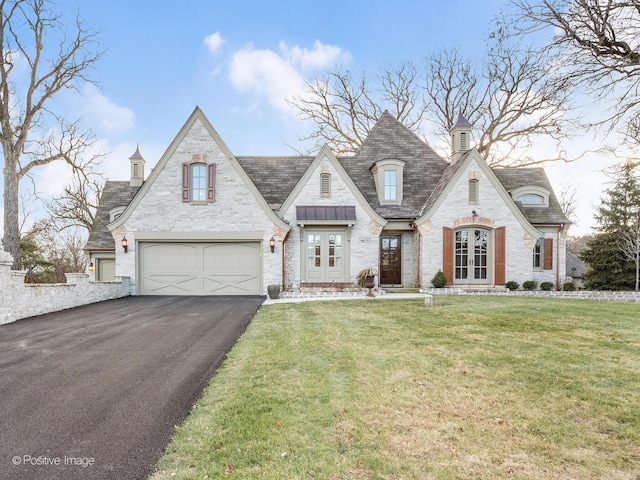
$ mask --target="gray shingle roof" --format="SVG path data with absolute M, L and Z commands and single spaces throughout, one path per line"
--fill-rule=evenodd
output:
M 341 159 L 341 164 L 374 210 L 384 218 L 417 218 L 423 206 L 448 164 L 441 158 L 423 141 L 386 111 L 373 128 L 355 156 Z M 397 159 L 405 162 L 403 178 L 403 205 L 398 206 L 380 205 L 371 168 L 376 162 L 388 159 Z
M 298 156 L 296 157 L 272 157 L 242 156 L 236 158 L 251 180 L 269 205 L 274 209 L 278 209 L 290 194 L 313 161 L 315 157 Z
M 106 226 L 110 222 L 109 211 L 114 208 L 122 206 L 125 207 L 129 204 L 140 187 L 131 187 L 129 181 L 106 181 L 102 192 L 92 228 L 90 232 L 88 240 L 85 246 L 85 250 L 115 249 L 115 243 L 111 233 Z
M 551 192 L 549 199 L 549 207 L 525 207 L 519 202 L 515 202 L 518 207 L 523 213 L 529 222 L 533 224 L 558 224 L 562 223 L 566 224 L 570 223 L 564 214 L 546 174 L 544 168 L 493 168 L 493 172 L 508 192 L 523 186 L 537 186 L 545 188 Z

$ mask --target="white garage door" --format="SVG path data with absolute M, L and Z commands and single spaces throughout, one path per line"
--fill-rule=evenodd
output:
M 145 295 L 258 295 L 262 293 L 261 280 L 260 242 L 236 243 L 157 243 L 145 242 L 139 244 L 140 294 Z

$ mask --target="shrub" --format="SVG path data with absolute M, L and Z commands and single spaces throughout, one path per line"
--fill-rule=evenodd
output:
M 554 289 L 554 284 L 553 282 L 545 281 L 547 282 L 542 282 L 540 285 L 541 290 L 546 291 L 550 291 Z
M 518 290 L 520 286 L 518 282 L 514 281 L 507 281 L 505 285 L 508 290 L 513 291 Z
M 574 291 L 578 288 L 576 288 L 576 284 L 572 281 L 568 281 L 563 284 L 562 290 L 565 291 Z
M 534 280 L 528 280 L 524 282 L 523 283 L 523 289 L 531 291 L 536 289 L 538 285 L 538 282 Z
M 432 285 L 436 288 L 443 288 L 446 284 L 446 277 L 443 272 L 439 270 L 435 275 L 431 281 Z

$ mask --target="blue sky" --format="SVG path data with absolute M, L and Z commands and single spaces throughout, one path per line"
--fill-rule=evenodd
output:
M 91 75 L 102 87 L 84 87 L 81 95 L 67 94 L 57 102 L 73 118 L 81 116 L 99 141 L 97 146 L 108 153 L 101 168 L 109 179 L 127 179 L 129 174 L 128 159 L 138 143 L 149 168 L 153 167 L 196 106 L 201 108 L 235 155 L 264 155 L 295 154 L 291 147 L 309 126 L 301 123 L 286 105 L 285 98 L 300 92 L 305 82 L 332 67 L 340 65 L 372 75 L 385 65 L 408 61 L 420 62 L 427 54 L 443 47 L 456 46 L 469 55 L 480 55 L 484 48 L 484 38 L 503 0 L 380 0 L 372 1 L 350 0 L 314 2 L 281 0 L 259 1 L 185 0 L 181 1 L 97 0 L 60 0 L 66 15 L 79 14 L 85 24 L 100 30 L 99 39 L 106 52 Z M 594 181 L 593 168 L 603 168 L 598 162 L 587 165 L 586 161 L 579 166 L 557 166 L 548 171 L 557 191 L 566 178 L 584 184 Z M 65 185 L 67 172 L 63 165 L 43 167 L 36 172 L 36 184 L 42 196 L 53 195 Z M 591 206 L 595 200 L 592 186 L 590 197 L 580 197 L 581 228 L 586 229 L 593 224 Z

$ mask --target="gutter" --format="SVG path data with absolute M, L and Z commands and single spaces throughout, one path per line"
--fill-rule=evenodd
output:
M 556 247 L 556 257 L 557 255 L 556 264 L 556 286 L 557 290 L 561 290 L 560 277 L 560 255 L 561 233 L 564 229 L 565 224 L 561 223 L 559 227 L 557 232 Z

